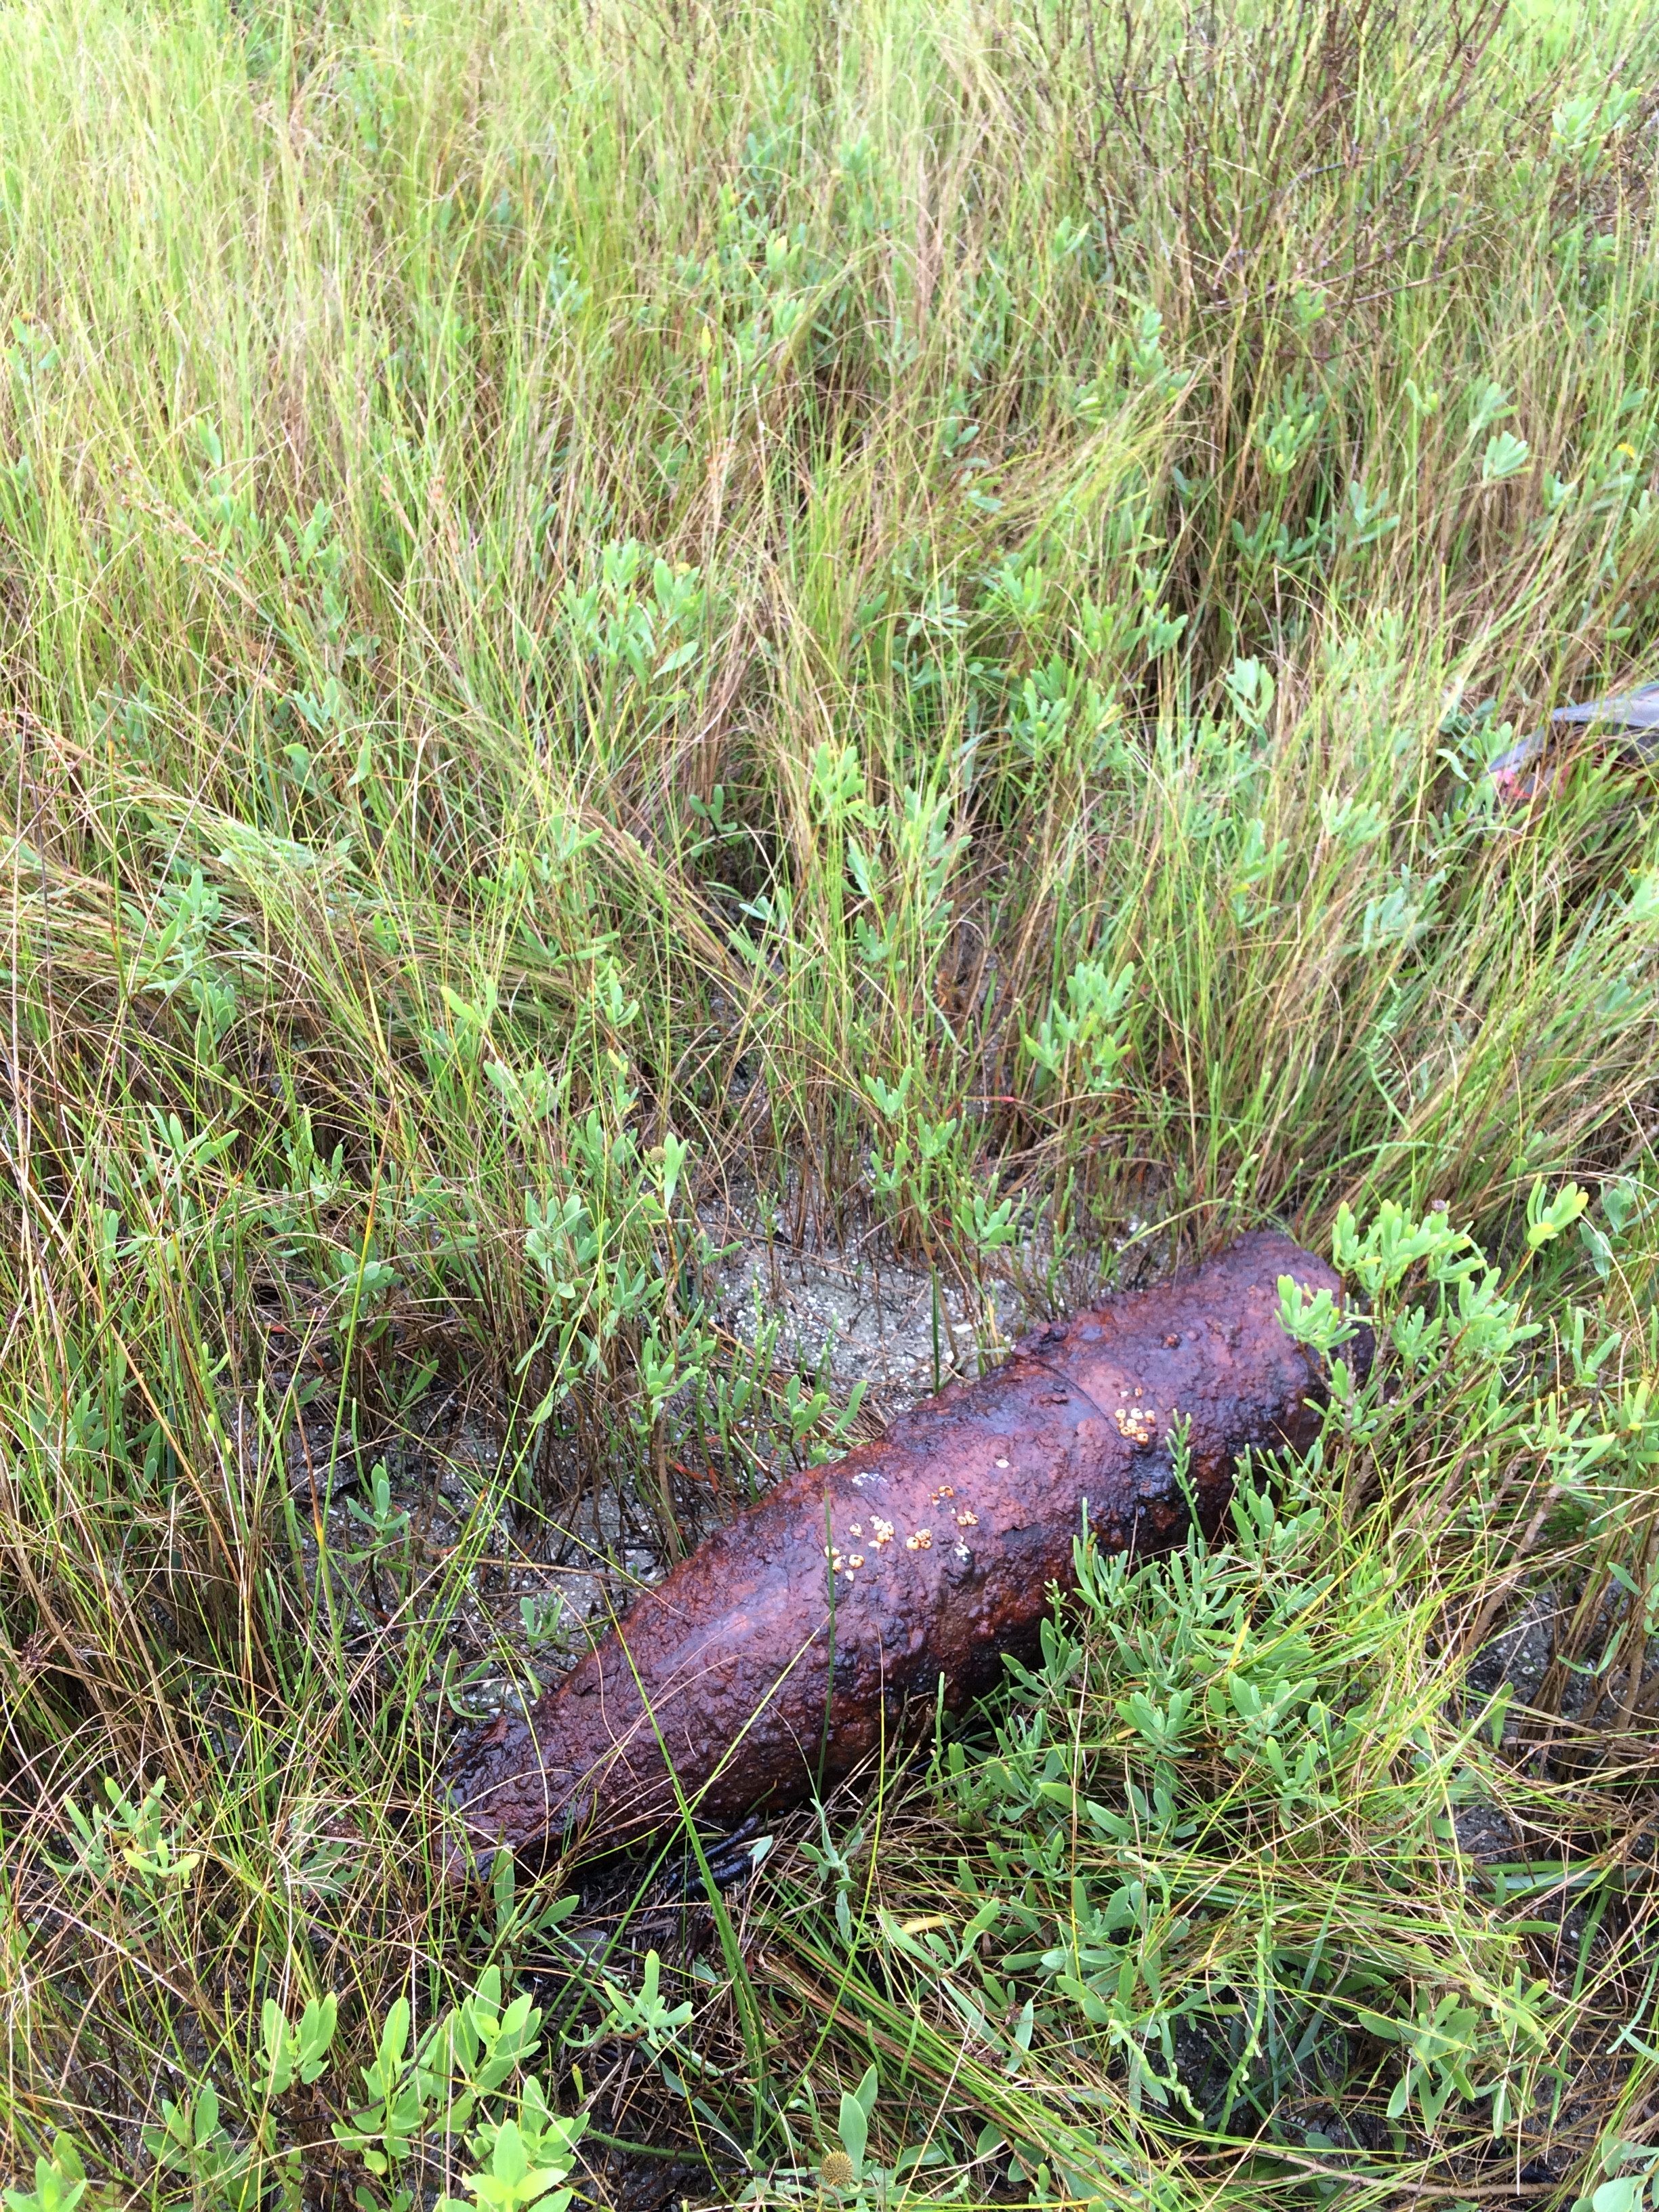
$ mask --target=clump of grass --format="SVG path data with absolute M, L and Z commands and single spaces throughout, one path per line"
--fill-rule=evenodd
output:
M 0 19 L 0 677 L 8 801 L 0 1653 L 5 1683 L 6 2154 L 43 2205 L 107 2180 L 161 2202 L 404 2201 L 479 2174 L 514 2197 L 508 2126 L 600 2202 L 629 2156 L 712 2198 L 1198 2201 L 1608 2187 L 1633 2212 L 1647 2181 L 1654 1222 L 1656 851 L 1649 768 L 1595 752 L 1515 807 L 1481 771 L 1568 690 L 1624 684 L 1655 641 L 1654 29 L 1644 14 L 1493 5 L 999 7 L 718 10 L 21 4 Z M 430 1782 L 474 1682 L 544 1666 L 555 1568 L 667 1559 L 790 1457 L 833 1450 L 854 1415 L 826 1375 L 723 1334 L 709 1285 L 730 1221 L 867 1242 L 974 1297 L 998 1274 L 1048 1311 L 1266 1218 L 1339 1246 L 1389 1333 L 1371 1394 L 1343 1389 L 1318 1455 L 1253 1475 L 1226 1540 L 1086 1589 L 975 1738 L 788 1824 L 729 1895 L 702 1847 L 621 1876 L 448 1893 L 427 1844 Z M 530 2000 L 497 2078 L 465 2089 L 453 2023 Z M 1477 1816 L 1505 1838 L 1483 1875 L 1458 1842 Z

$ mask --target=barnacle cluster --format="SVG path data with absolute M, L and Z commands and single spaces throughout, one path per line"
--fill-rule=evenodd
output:
M 1157 1433 L 1155 1408 L 1150 1406 L 1143 1407 L 1135 1402 L 1124 1402 L 1114 1409 L 1114 1416 L 1120 1435 L 1139 1446 L 1144 1446 L 1153 1441 Z M 1142 1388 L 1135 1387 L 1133 1400 L 1139 1401 L 1142 1395 Z M 1127 1389 L 1120 1395 L 1127 1401 L 1129 1394 Z

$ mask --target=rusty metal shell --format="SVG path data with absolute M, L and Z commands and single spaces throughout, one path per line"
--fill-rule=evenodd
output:
M 944 1389 L 835 1465 L 798 1474 L 716 1534 L 635 1602 L 621 1623 L 522 1719 L 500 1718 L 468 1741 L 453 1769 L 450 1796 L 474 1853 L 625 1841 L 687 1808 L 715 1823 L 802 1798 L 853 1769 L 898 1729 L 906 1701 L 938 1696 L 952 1713 L 1000 1680 L 1003 1655 L 1032 1650 L 1053 1584 L 1068 1585 L 1084 1506 L 1102 1548 L 1155 1553 L 1182 1540 L 1191 1516 L 1172 1469 L 1169 1435 L 1178 1417 L 1188 1423 L 1188 1494 L 1206 1531 L 1219 1525 L 1245 1448 L 1309 1444 L 1318 1428 L 1319 1370 L 1277 1321 L 1277 1279 L 1340 1291 L 1334 1270 L 1278 1233 L 1256 1232 L 1198 1269 L 1030 1335 L 993 1375 Z

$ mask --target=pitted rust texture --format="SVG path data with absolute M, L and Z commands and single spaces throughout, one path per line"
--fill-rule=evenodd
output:
M 834 1466 L 799 1474 L 715 1534 L 634 1603 L 623 1620 L 521 1720 L 497 1719 L 466 1745 L 453 1773 L 453 1798 L 475 1850 L 621 1841 L 677 1813 L 665 1747 L 686 1801 L 704 1820 L 733 1821 L 757 1803 L 796 1802 L 850 1769 L 894 1733 L 905 1699 L 920 1697 L 954 1712 L 1000 1679 L 1002 1654 L 1031 1651 L 1054 1583 L 1069 1587 L 1083 1503 L 1102 1548 L 1155 1553 L 1182 1540 L 1190 1516 L 1174 1480 L 1167 1438 L 1177 1414 L 1190 1421 L 1190 1486 L 1201 1523 L 1212 1533 L 1227 1507 L 1237 1456 L 1248 1446 L 1308 1445 L 1317 1430 L 1318 1367 L 1277 1321 L 1277 1279 L 1291 1274 L 1309 1291 L 1340 1288 L 1334 1271 L 1280 1234 L 1252 1233 L 1203 1267 L 1030 1336 L 991 1376 L 949 1387 Z

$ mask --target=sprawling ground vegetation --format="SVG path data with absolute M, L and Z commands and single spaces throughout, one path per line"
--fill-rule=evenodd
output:
M 0 15 L 0 744 L 5 788 L 0 1391 L 0 2154 L 21 2206 L 804 2203 L 1644 2205 L 1658 2148 L 1659 1490 L 1659 845 L 1653 767 L 1594 740 L 1500 785 L 1485 765 L 1564 699 L 1629 684 L 1659 644 L 1659 15 L 1549 0 L 14 0 Z M 682 1835 L 651 1860 L 445 1886 L 433 1784 L 455 1730 L 556 1667 L 594 1590 L 611 1602 L 794 1457 L 830 1452 L 884 1411 L 767 1307 L 768 1270 L 797 1250 L 930 1285 L 936 1365 L 993 1360 L 1012 1329 L 1270 1221 L 1340 1256 L 1382 1350 L 1363 1389 L 1329 1346 L 1336 1407 L 1306 1463 L 1249 1468 L 1223 1534 L 1137 1571 L 1081 1556 L 1085 1587 L 999 1704 L 725 1858 Z M 715 1293 L 736 1246 L 763 1295 L 747 1325 Z

